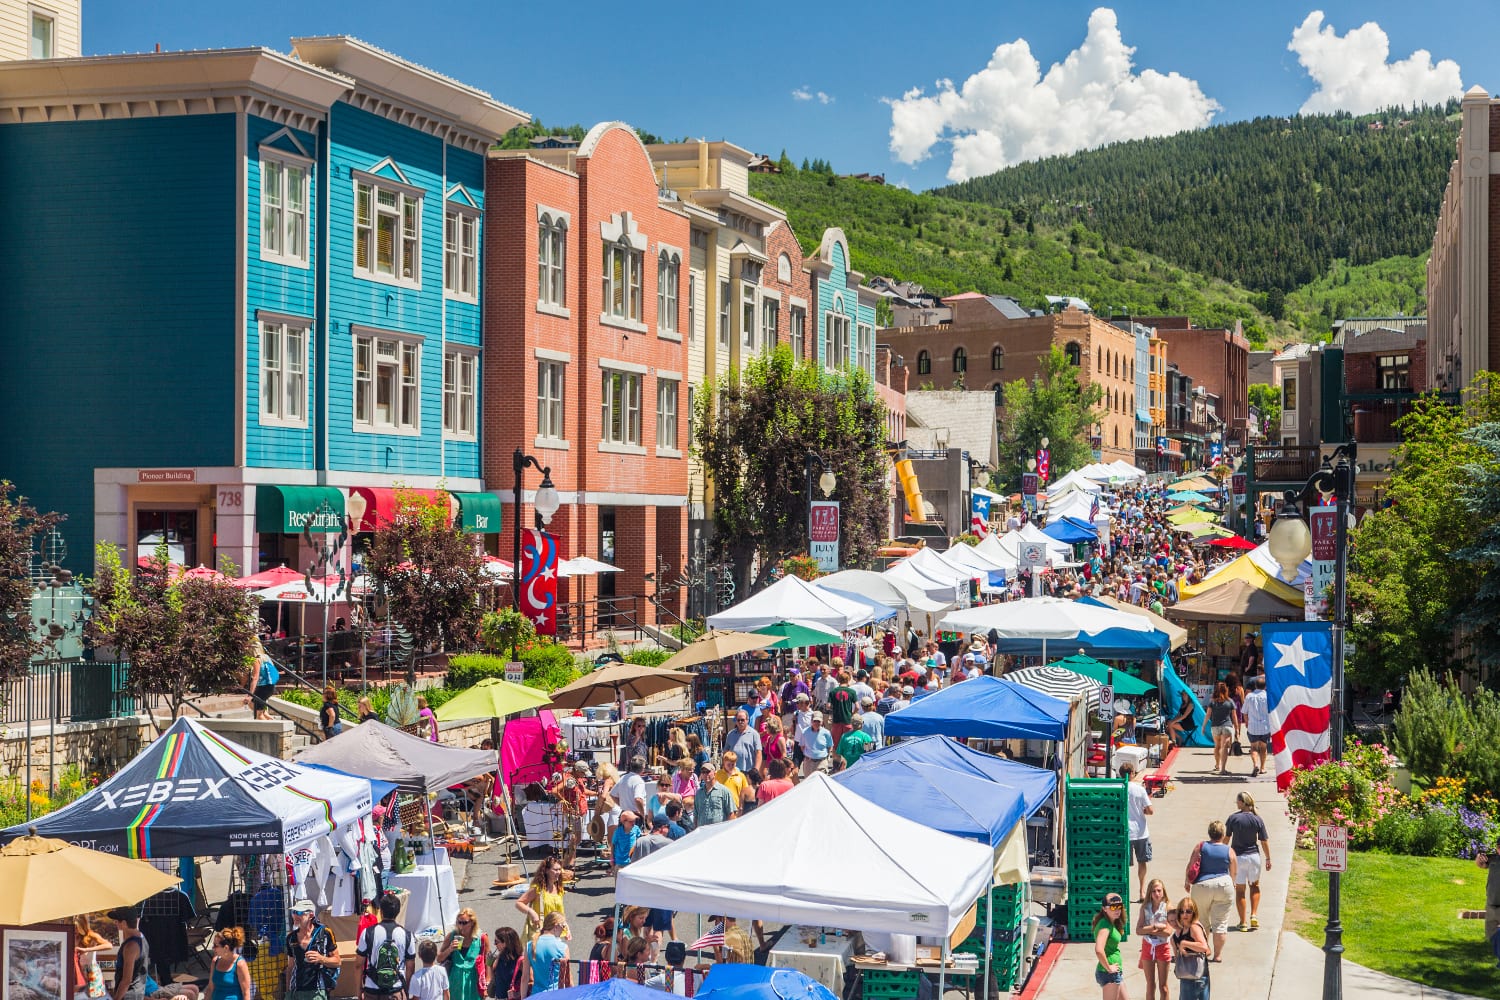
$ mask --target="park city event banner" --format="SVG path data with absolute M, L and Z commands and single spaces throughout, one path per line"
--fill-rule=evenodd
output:
M 982 538 L 988 534 L 991 503 L 991 497 L 976 493 L 972 495 L 971 520 L 971 531 Z
M 522 532 L 523 538 L 521 557 L 521 577 L 519 585 L 519 603 L 521 612 L 532 621 L 538 634 L 555 636 L 557 627 L 556 610 L 559 552 L 557 537 L 539 529 L 526 529 Z
M 1274 758 L 1278 790 L 1286 791 L 1294 770 L 1314 767 L 1330 758 L 1331 685 L 1332 675 L 1332 624 L 1328 622 L 1284 622 L 1264 624 L 1261 629 L 1271 733 L 1270 745 Z

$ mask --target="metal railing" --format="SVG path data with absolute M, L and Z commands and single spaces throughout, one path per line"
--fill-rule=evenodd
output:
M 136 713 L 135 699 L 126 690 L 127 664 L 120 662 L 97 662 L 74 658 L 70 659 L 34 661 L 27 676 L 12 679 L 0 686 L 0 724 L 13 725 L 29 721 L 58 724 L 101 720 L 124 717 Z
M 1300 484 L 1321 467 L 1321 447 L 1315 444 L 1277 446 L 1251 445 L 1246 448 L 1247 459 L 1251 466 L 1255 480 L 1265 482 L 1294 482 Z

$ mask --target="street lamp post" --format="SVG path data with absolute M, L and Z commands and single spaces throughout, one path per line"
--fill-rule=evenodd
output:
M 1335 506 L 1334 590 L 1331 637 L 1332 643 L 1330 732 L 1330 756 L 1333 761 L 1341 760 L 1344 740 L 1344 667 L 1345 633 L 1348 625 L 1347 592 L 1348 529 L 1354 497 L 1357 444 L 1353 440 L 1336 448 L 1320 469 L 1308 478 L 1300 494 L 1289 490 L 1278 518 L 1268 534 L 1268 547 L 1272 556 L 1290 576 L 1312 552 L 1312 535 L 1298 507 L 1299 499 L 1305 507 L 1313 501 L 1332 496 Z M 1323 1000 L 1342 1000 L 1342 972 L 1341 873 L 1329 872 L 1328 918 L 1325 927 Z
M 837 478 L 818 454 L 808 449 L 805 454 L 804 466 L 807 502 L 808 506 L 807 520 L 808 553 L 811 557 L 813 541 L 813 469 L 815 465 L 821 472 L 817 482 L 825 498 L 831 496 L 837 484 Z
M 542 480 L 535 493 L 533 502 L 534 510 L 546 527 L 561 505 L 560 497 L 550 477 L 550 466 L 542 466 L 535 457 L 525 454 L 521 448 L 516 448 L 513 454 L 514 492 L 513 547 L 512 588 L 514 609 L 520 613 L 521 537 L 521 513 L 523 494 L 523 472 L 528 466 L 541 471 Z M 512 658 L 514 662 L 518 653 L 519 628 L 513 635 Z

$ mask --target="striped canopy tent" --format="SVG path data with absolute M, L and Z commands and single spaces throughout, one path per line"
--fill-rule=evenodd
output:
M 1069 701 L 1076 696 L 1082 697 L 1089 709 L 1094 710 L 1098 708 L 1102 686 L 1095 680 L 1069 669 L 1053 665 L 1045 665 L 1026 668 L 1006 673 L 1003 680 L 1025 686 L 1065 701 Z

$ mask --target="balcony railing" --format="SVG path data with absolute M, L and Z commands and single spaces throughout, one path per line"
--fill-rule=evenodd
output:
M 1413 392 L 1390 392 L 1386 393 L 1346 393 L 1339 398 L 1346 429 L 1351 429 L 1355 440 L 1368 443 L 1398 443 L 1404 439 L 1395 425 L 1403 417 L 1410 413 L 1420 394 Z M 1458 393 L 1440 393 L 1440 398 L 1449 403 L 1458 403 Z
M 1320 446 L 1314 445 L 1279 445 L 1275 446 L 1251 445 L 1246 450 L 1255 480 L 1266 482 L 1303 482 L 1321 467 Z

